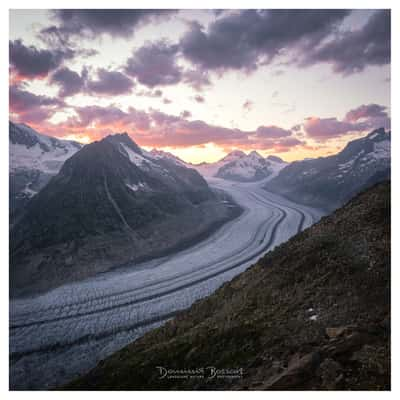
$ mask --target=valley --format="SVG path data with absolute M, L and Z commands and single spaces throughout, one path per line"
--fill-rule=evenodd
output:
M 253 183 L 231 182 L 216 178 L 208 178 L 209 187 L 225 191 L 244 210 L 239 217 L 227 223 L 206 239 L 190 248 L 162 258 L 110 271 L 76 283 L 66 284 L 37 297 L 15 299 L 10 302 L 10 357 L 11 379 L 10 386 L 14 389 L 45 389 L 61 385 L 94 367 L 99 361 L 171 318 L 181 310 L 188 308 L 196 301 L 209 295 L 224 283 L 248 268 L 263 254 L 320 219 L 322 211 L 299 205 L 262 189 L 266 180 Z

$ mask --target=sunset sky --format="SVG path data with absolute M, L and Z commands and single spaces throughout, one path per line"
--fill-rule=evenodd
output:
M 42 133 L 87 143 L 111 133 L 128 132 L 138 144 L 149 149 L 155 147 L 169 151 L 190 162 L 215 161 L 233 149 L 256 150 L 264 155 L 275 154 L 288 161 L 336 153 L 351 139 L 361 136 L 378 127 L 390 128 L 390 12 L 382 10 L 139 10 L 11 10 L 10 15 L 10 120 L 30 125 Z

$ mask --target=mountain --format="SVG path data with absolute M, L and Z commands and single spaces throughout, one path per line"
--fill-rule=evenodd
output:
M 162 159 L 171 161 L 178 165 L 186 167 L 190 167 L 190 164 L 187 163 L 182 160 L 178 157 L 169 152 L 164 151 L 156 149 L 152 149 L 149 154 L 154 158 L 158 159 Z
M 80 143 L 72 141 L 58 139 L 40 134 L 28 126 L 23 124 L 15 124 L 9 121 L 9 176 L 10 188 L 9 192 L 10 210 L 13 213 L 17 208 L 21 207 L 47 183 L 51 177 L 58 173 L 64 161 L 70 157 L 83 147 Z
M 217 177 L 235 181 L 248 182 L 260 180 L 277 173 L 281 169 L 287 164 L 278 157 L 273 156 L 269 156 L 265 159 L 260 154 L 255 151 L 253 151 L 247 155 L 247 154 L 239 150 L 235 150 L 230 153 L 220 160 L 214 163 L 204 163 L 192 166 L 204 176 L 209 177 Z
M 365 137 L 349 142 L 343 150 L 336 155 L 294 162 L 287 166 L 274 178 L 267 183 L 265 189 L 278 193 L 296 202 L 321 208 L 330 211 L 342 205 L 361 190 L 390 177 L 390 166 L 391 162 L 390 149 L 390 132 L 386 132 L 382 128 L 373 131 Z
M 218 161 L 213 163 L 209 163 L 205 162 L 198 164 L 192 166 L 203 176 L 208 177 L 213 177 L 218 172 L 219 168 L 230 162 L 241 158 L 246 156 L 246 154 L 240 150 L 236 150 L 229 153 L 224 157 Z
M 359 195 L 344 206 L 267 254 L 253 266 L 224 285 L 209 297 L 197 302 L 161 327 L 149 332 L 134 342 L 102 361 L 89 373 L 71 383 L 64 389 L 77 390 L 166 390 L 216 389 L 235 390 L 311 390 L 368 390 L 390 389 L 390 183 L 386 182 L 375 186 Z M 169 377 L 161 378 L 166 372 L 162 368 L 170 370 Z
M 233 216 L 239 210 L 220 200 L 197 171 L 185 167 L 165 158 L 156 158 L 143 151 L 125 134 L 117 134 L 85 146 L 65 162 L 60 170 L 39 193 L 28 202 L 10 229 L 10 283 L 13 294 L 45 290 L 69 281 L 80 279 L 128 262 L 134 263 L 161 255 L 190 243 Z
M 253 150 L 252 152 L 237 159 L 228 162 L 219 168 L 215 176 L 225 179 L 230 180 L 246 182 L 257 181 L 268 177 L 284 168 L 286 164 L 281 159 L 277 160 L 271 157 L 267 159 L 263 158 L 260 154 Z

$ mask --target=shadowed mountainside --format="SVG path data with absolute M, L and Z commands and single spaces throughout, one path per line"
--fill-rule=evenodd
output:
M 117 134 L 85 146 L 64 163 L 59 173 L 36 195 L 26 205 L 13 222 L 10 232 L 10 292 L 17 295 L 50 289 L 63 283 L 84 278 L 128 262 L 137 262 L 162 255 L 205 234 L 238 213 L 238 208 L 221 201 L 198 172 L 168 160 L 155 158 L 138 147 L 127 134 Z

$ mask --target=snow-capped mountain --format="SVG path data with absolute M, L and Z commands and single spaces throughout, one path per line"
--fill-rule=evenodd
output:
M 343 150 L 337 154 L 332 156 L 293 162 L 282 170 L 279 175 L 267 183 L 266 188 L 279 193 L 297 202 L 319 207 L 329 211 L 339 207 L 360 191 L 373 184 L 390 177 L 391 156 L 390 151 L 390 133 L 380 128 L 361 138 L 349 142 Z
M 215 176 L 218 177 L 230 180 L 248 182 L 261 180 L 279 172 L 282 168 L 286 167 L 286 163 L 269 158 L 268 160 L 255 151 L 252 152 L 237 159 L 229 162 L 219 168 Z
M 168 160 L 178 165 L 186 167 L 190 167 L 191 165 L 185 162 L 178 157 L 169 152 L 164 151 L 157 149 L 152 149 L 148 154 L 153 158 L 157 159 L 161 159 Z
M 214 163 L 204 163 L 192 166 L 205 177 L 219 177 L 225 179 L 244 182 L 257 181 L 276 174 L 288 164 L 278 157 L 274 156 L 269 156 L 265 158 L 255 151 L 248 154 L 239 150 L 234 150 L 220 160 Z
M 22 290 L 28 286 L 43 290 L 71 280 L 79 279 L 127 262 L 136 262 L 146 258 L 160 256 L 168 250 L 189 242 L 231 217 L 234 210 L 218 198 L 203 178 L 197 171 L 163 158 L 157 157 L 143 150 L 126 134 L 115 134 L 87 145 L 64 162 L 58 174 L 26 204 L 11 229 L 11 258 L 14 289 Z
M 198 164 L 193 164 L 192 167 L 196 169 L 199 173 L 205 177 L 211 177 L 215 176 L 219 169 L 228 163 L 232 161 L 237 160 L 247 155 L 240 150 L 236 150 L 231 152 L 224 157 L 220 160 L 216 162 L 210 163 L 205 162 Z
M 82 148 L 82 144 L 73 141 L 63 140 L 41 134 L 24 124 L 16 124 L 10 121 L 9 124 L 9 166 L 10 188 L 10 209 L 13 210 L 22 205 L 40 190 L 49 180 L 53 176 L 58 173 L 65 160 L 69 158 Z

